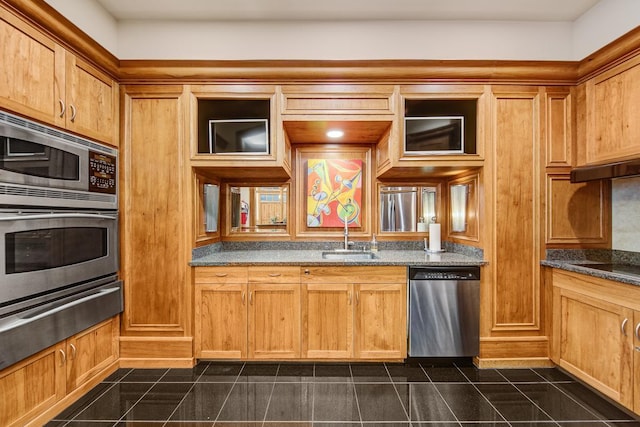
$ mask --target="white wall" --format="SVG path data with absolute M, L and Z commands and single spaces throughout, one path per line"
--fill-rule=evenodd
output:
M 573 27 L 573 59 L 580 60 L 629 31 L 640 25 L 640 0 L 600 0 L 597 4 L 574 22 Z
M 320 59 L 332 60 L 349 59 L 517 59 L 563 60 L 571 56 L 571 24 L 564 22 L 547 23 L 523 22 L 389 21 L 323 22 L 174 22 L 125 21 L 119 24 L 118 57 L 122 59 L 219 59 L 223 60 L 246 59 Z
M 640 0 L 602 0 L 575 22 L 448 21 L 382 21 L 334 22 L 324 21 L 302 22 L 200 22 L 116 21 L 94 0 L 45 0 L 116 56 L 122 59 L 370 59 L 483 59 L 510 60 L 579 60 L 640 24 Z
M 116 21 L 98 2 L 91 0 L 44 0 L 50 5 L 72 22 L 96 41 L 113 54 L 117 56 L 118 50 L 118 26 Z
M 612 181 L 612 249 L 629 251 L 640 252 L 640 177 L 631 177 L 633 178 L 616 179 Z

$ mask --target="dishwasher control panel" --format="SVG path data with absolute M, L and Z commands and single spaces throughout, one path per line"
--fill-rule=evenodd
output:
M 411 267 L 409 273 L 409 280 L 480 280 L 480 268 L 476 266 L 426 266 L 424 267 Z

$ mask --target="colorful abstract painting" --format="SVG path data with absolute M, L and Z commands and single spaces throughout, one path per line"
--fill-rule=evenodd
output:
M 362 159 L 309 159 L 307 163 L 307 227 L 344 227 L 345 220 L 349 227 L 357 227 L 361 225 L 362 173 Z

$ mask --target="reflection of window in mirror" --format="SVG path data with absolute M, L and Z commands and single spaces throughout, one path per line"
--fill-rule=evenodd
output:
M 478 217 L 479 208 L 478 203 L 478 174 L 455 179 L 449 182 L 449 231 L 452 236 L 460 239 L 477 241 L 479 236 Z
M 451 219 L 451 228 L 452 232 L 462 232 L 466 231 L 467 225 L 467 203 L 468 185 L 464 184 L 459 184 L 450 186 Z
M 244 234 L 251 233 L 269 233 L 284 234 L 288 233 L 288 197 L 289 189 L 288 185 L 251 187 L 235 186 L 229 186 L 230 226 L 230 234 L 240 233 Z

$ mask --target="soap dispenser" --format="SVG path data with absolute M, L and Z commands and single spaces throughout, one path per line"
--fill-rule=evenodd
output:
M 378 243 L 376 239 L 376 234 L 374 233 L 370 244 L 370 248 L 371 252 L 378 252 Z

